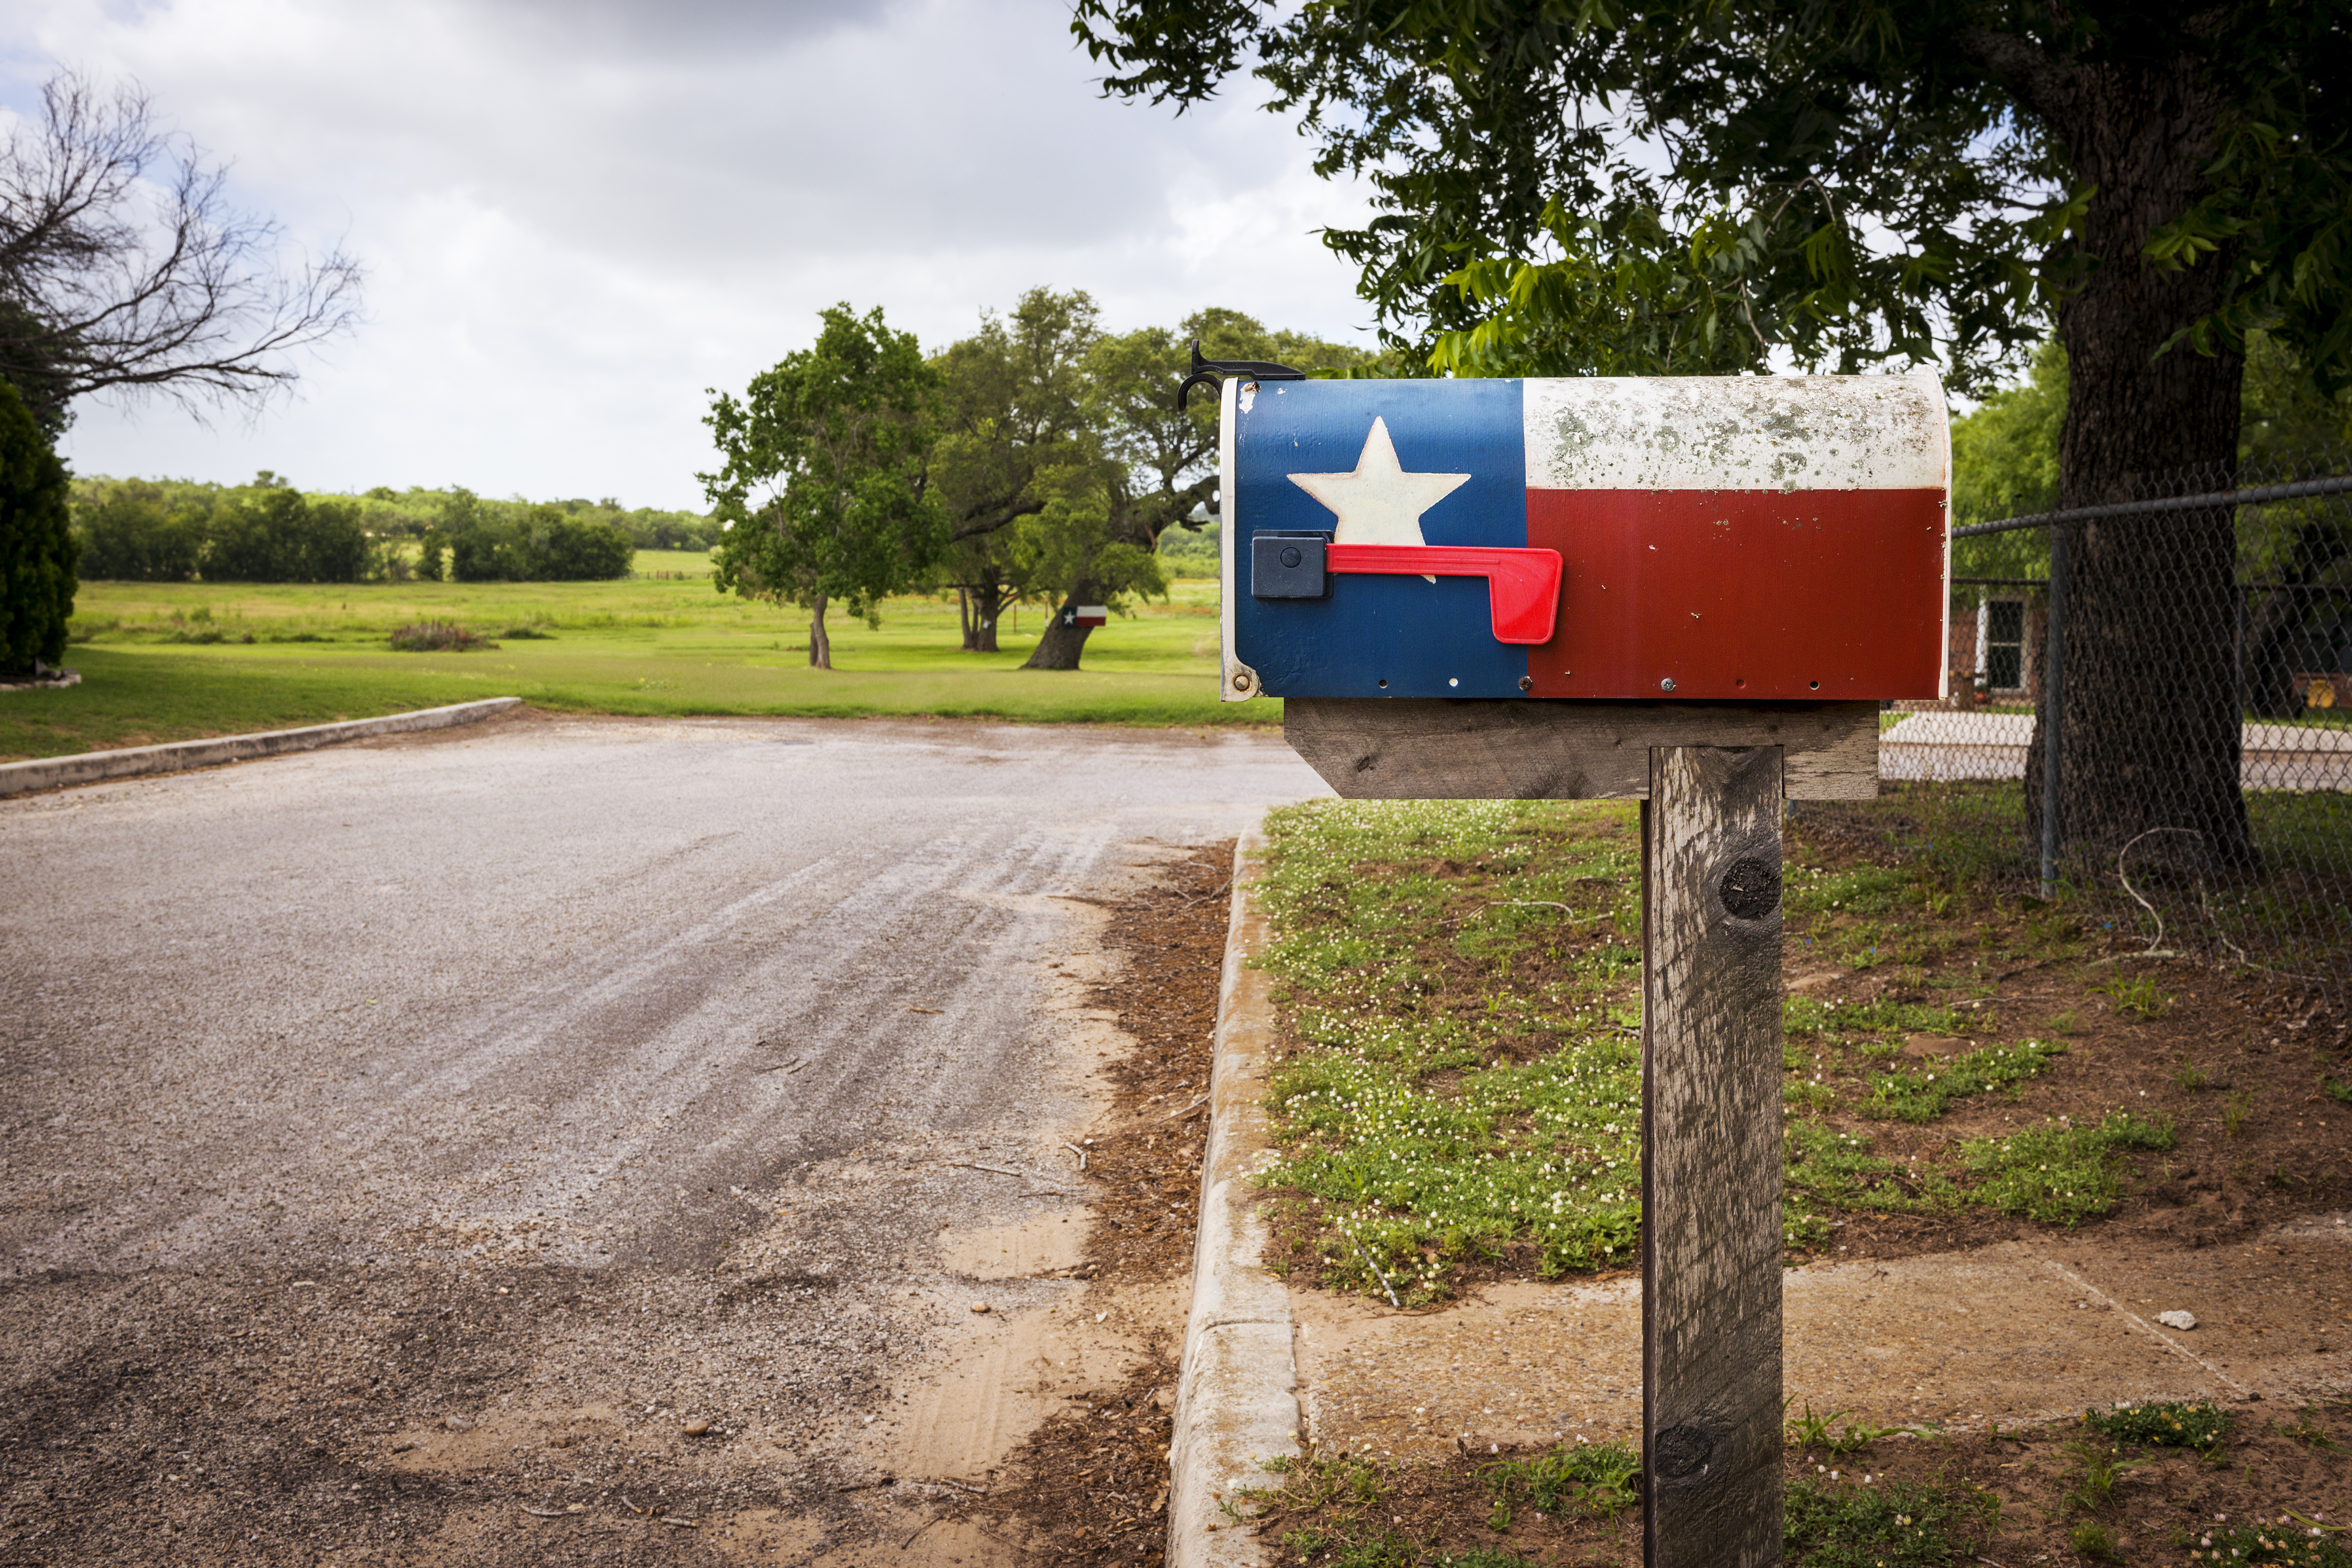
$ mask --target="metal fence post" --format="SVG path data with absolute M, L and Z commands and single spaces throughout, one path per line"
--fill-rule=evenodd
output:
M 2041 870 L 2041 895 L 2044 900 L 2054 899 L 2057 889 L 2057 866 L 2060 851 L 2060 788 L 2063 740 L 2063 674 L 2067 524 L 2056 523 L 2051 527 L 2049 603 L 2046 629 L 2042 708 L 2043 757 Z

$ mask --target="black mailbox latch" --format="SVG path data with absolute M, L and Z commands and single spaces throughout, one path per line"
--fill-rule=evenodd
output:
M 1325 531 L 1261 531 L 1253 535 L 1250 593 L 1260 599 L 1292 598 L 1319 599 L 1328 596 L 1329 584 L 1326 552 L 1332 535 Z

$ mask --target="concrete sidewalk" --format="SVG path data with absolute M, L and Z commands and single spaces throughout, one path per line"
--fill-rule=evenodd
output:
M 2013 1242 L 1962 1253 L 1809 1267 L 1785 1274 L 1785 1391 L 1793 1410 L 1842 1411 L 1870 1425 L 1972 1429 L 2070 1418 L 2090 1405 L 2141 1398 L 2279 1399 L 2351 1384 L 2352 1227 L 2330 1215 L 2240 1245 L 2167 1253 L 2089 1240 Z M 1638 1444 L 1641 1398 L 1640 1279 L 1502 1285 L 1441 1310 L 1402 1314 L 1312 1290 L 1291 1292 L 1298 1331 L 1295 1368 L 1307 1431 L 1318 1447 L 1410 1459 L 1476 1445 L 1548 1442 L 1559 1434 Z M 2198 1328 L 2179 1332 L 2154 1323 L 2156 1313 L 2182 1310 L 2196 1315 Z
M 1268 941 L 1246 863 L 1237 868 L 1221 1014 L 1193 1297 L 1175 1436 L 1168 1562 L 1177 1568 L 1273 1563 L 1274 1547 L 1230 1526 L 1217 1501 L 1237 1487 L 1265 1483 L 1256 1461 L 1300 1446 L 1409 1461 L 1475 1447 L 1583 1438 L 1639 1444 L 1641 1397 L 1641 1284 L 1637 1276 L 1497 1285 L 1444 1307 L 1412 1313 L 1280 1281 L 1260 1266 L 1265 1234 L 1249 1179 L 1271 1159 L 1263 1106 L 1275 1017 L 1266 978 L 1246 963 Z M 1809 1266 L 1785 1273 L 1785 1388 L 1792 1411 L 1836 1412 L 1871 1425 L 1976 1429 L 2072 1418 L 2087 1406 L 2135 1399 L 2283 1400 L 2352 1384 L 2352 1215 L 2314 1215 L 2239 1244 L 2173 1251 L 2134 1241 L 2038 1237 L 1955 1254 Z M 2184 1332 L 2158 1325 L 2158 1313 L 2192 1312 L 2199 1326 Z

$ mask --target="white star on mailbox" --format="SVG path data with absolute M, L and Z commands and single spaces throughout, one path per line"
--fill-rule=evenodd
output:
M 1420 522 L 1421 515 L 1473 477 L 1468 474 L 1407 473 L 1402 470 L 1383 419 L 1375 417 L 1355 470 L 1343 473 L 1294 473 L 1286 476 L 1335 514 L 1334 542 L 1347 544 L 1426 545 Z

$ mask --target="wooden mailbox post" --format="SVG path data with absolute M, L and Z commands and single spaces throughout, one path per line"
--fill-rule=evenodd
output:
M 1641 799 L 1643 918 L 1643 1442 L 1646 1558 L 1658 1568 L 1778 1563 L 1781 1540 L 1781 818 L 1784 800 L 1874 797 L 1880 701 L 1944 696 L 1949 446 L 1941 388 L 1931 376 L 1312 383 L 1243 374 L 1223 384 L 1224 698 L 1284 698 L 1286 738 L 1346 798 Z

